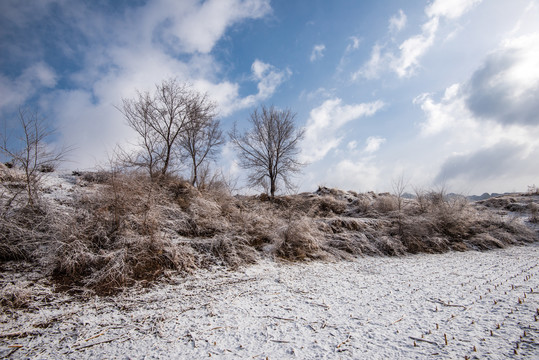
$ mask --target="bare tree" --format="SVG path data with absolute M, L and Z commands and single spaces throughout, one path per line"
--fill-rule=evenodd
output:
M 197 170 L 203 162 L 213 157 L 218 146 L 222 144 L 222 135 L 219 129 L 219 123 L 215 118 L 215 104 L 208 100 L 207 95 L 202 95 L 193 89 L 187 84 L 183 84 L 173 78 L 156 85 L 155 94 L 137 92 L 136 98 L 122 100 L 121 111 L 130 127 L 139 135 L 138 143 L 139 151 L 135 153 L 120 151 L 121 157 L 127 164 L 148 169 L 150 177 L 154 178 L 165 175 L 180 165 L 181 153 L 186 152 L 192 164 L 193 184 L 197 184 Z
M 206 95 L 197 94 L 193 96 L 192 102 L 189 107 L 189 120 L 180 138 L 180 145 L 185 153 L 191 164 L 191 184 L 200 188 L 204 183 L 204 179 L 201 178 L 199 172 L 208 161 L 214 159 L 220 146 L 224 143 L 219 121 L 216 117 L 215 110 L 216 105 L 208 100 Z M 208 170 L 208 165 L 203 168 Z
M 121 110 L 125 117 L 129 126 L 138 134 L 138 146 L 140 150 L 134 153 L 127 152 L 120 148 L 117 149 L 117 155 L 126 163 L 138 167 L 147 168 L 150 178 L 155 178 L 161 171 L 160 167 L 163 161 L 164 155 L 163 151 L 164 147 L 160 145 L 160 137 L 150 124 L 155 120 L 155 110 L 153 100 L 148 92 L 143 93 L 137 92 L 137 99 L 123 99 L 123 106 Z
M 119 109 L 127 120 L 128 125 L 134 129 L 140 137 L 139 144 L 141 152 L 127 159 L 135 165 L 147 168 L 152 178 L 161 175 L 166 175 L 175 164 L 179 157 L 177 153 L 180 134 L 185 130 L 189 117 L 189 110 L 193 101 L 198 96 L 188 85 L 179 83 L 177 79 L 172 78 L 156 86 L 156 90 L 153 96 L 148 93 L 139 93 L 136 99 L 123 99 L 123 104 Z
M 249 121 L 252 128 L 243 133 L 239 133 L 235 124 L 232 131 L 229 135 L 232 142 L 241 155 L 239 162 L 240 166 L 249 172 L 248 181 L 251 186 L 263 186 L 268 192 L 272 200 L 278 187 L 278 183 L 280 179 L 287 188 L 291 188 L 290 174 L 299 172 L 303 164 L 297 160 L 300 150 L 297 146 L 304 135 L 304 129 L 296 129 L 294 122 L 295 114 L 288 110 L 278 110 L 273 107 L 268 108 L 263 105 L 260 111 L 256 108 L 251 114 Z
M 39 186 L 43 173 L 53 171 L 57 166 L 65 157 L 72 148 L 66 147 L 54 150 L 46 140 L 55 134 L 55 130 L 47 127 L 44 119 L 40 117 L 37 112 L 26 108 L 19 108 L 18 117 L 21 135 L 14 141 L 10 141 L 9 137 L 6 130 L 1 136 L 0 150 L 6 157 L 10 158 L 13 165 L 19 167 L 23 170 L 25 188 L 27 203 L 30 207 L 36 207 L 39 193 Z M 11 201 L 19 194 L 14 194 Z

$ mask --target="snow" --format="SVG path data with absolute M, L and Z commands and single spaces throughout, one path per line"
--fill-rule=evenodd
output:
M 482 358 L 497 359 L 539 357 L 539 324 L 536 320 L 539 306 L 539 246 L 532 245 L 485 252 L 454 252 L 437 255 L 413 255 L 401 257 L 367 257 L 348 262 L 281 263 L 268 260 L 236 271 L 201 270 L 185 278 L 175 276 L 150 288 L 130 289 L 114 297 L 77 298 L 64 294 L 45 294 L 47 285 L 40 279 L 33 286 L 35 304 L 28 309 L 4 311 L 0 316 L 0 356 L 11 354 L 11 358 L 77 359 L 104 358 L 133 359 L 183 358 L 188 359 L 215 357 L 225 359 L 315 359 L 351 358 L 384 359 Z

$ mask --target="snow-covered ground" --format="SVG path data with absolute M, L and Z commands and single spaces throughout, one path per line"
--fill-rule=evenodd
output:
M 0 317 L 0 357 L 49 359 L 72 358 L 164 359 L 169 358 L 194 359 L 213 357 L 231 359 L 315 359 L 332 358 L 401 359 L 417 358 L 474 359 L 539 358 L 539 246 L 532 245 L 485 252 L 471 252 L 397 257 L 365 257 L 352 262 L 283 263 L 267 261 L 235 271 L 200 271 L 186 278 L 173 278 L 170 284 L 161 283 L 150 289 L 131 289 L 115 297 L 74 300 L 64 294 L 44 295 L 35 289 L 36 305 L 30 309 L 6 311 Z M 33 287 L 39 289 L 39 281 Z

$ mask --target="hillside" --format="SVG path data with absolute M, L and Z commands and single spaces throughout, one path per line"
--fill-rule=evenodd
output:
M 446 196 L 442 193 L 425 192 L 413 199 L 401 198 L 390 194 L 358 193 L 325 188 L 309 193 L 277 197 L 273 203 L 264 196 L 232 196 L 222 185 L 201 192 L 180 179 L 171 178 L 157 184 L 151 183 L 141 175 L 130 173 L 88 172 L 71 174 L 48 174 L 44 181 L 39 208 L 18 207 L 13 204 L 6 210 L 0 223 L 1 231 L 0 259 L 4 273 L 25 271 L 36 272 L 51 280 L 51 286 L 58 290 L 87 294 L 110 294 L 138 283 L 147 283 L 174 273 L 189 274 L 201 269 L 222 266 L 233 269 L 265 259 L 294 261 L 354 259 L 358 256 L 395 256 L 418 253 L 440 253 L 450 251 L 485 250 L 535 242 L 538 238 L 537 224 L 539 195 L 525 194 L 496 197 L 473 203 L 462 197 Z M 4 169 L 2 181 L 5 189 L 20 187 L 20 178 L 12 169 Z

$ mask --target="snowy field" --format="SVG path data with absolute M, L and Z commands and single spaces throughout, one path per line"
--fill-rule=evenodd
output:
M 36 295 L 37 303 L 28 310 L 10 310 L 1 315 L 0 355 L 12 358 L 36 358 L 40 359 L 81 358 L 155 359 L 160 358 L 292 359 L 349 358 L 382 359 L 466 359 L 539 358 L 539 245 L 484 252 L 449 253 L 437 255 L 417 255 L 402 257 L 365 257 L 353 262 L 278 263 L 267 261 L 235 271 L 200 271 L 186 278 L 174 278 L 171 284 L 161 284 L 149 289 L 130 290 L 115 297 L 74 300 L 65 295 Z

